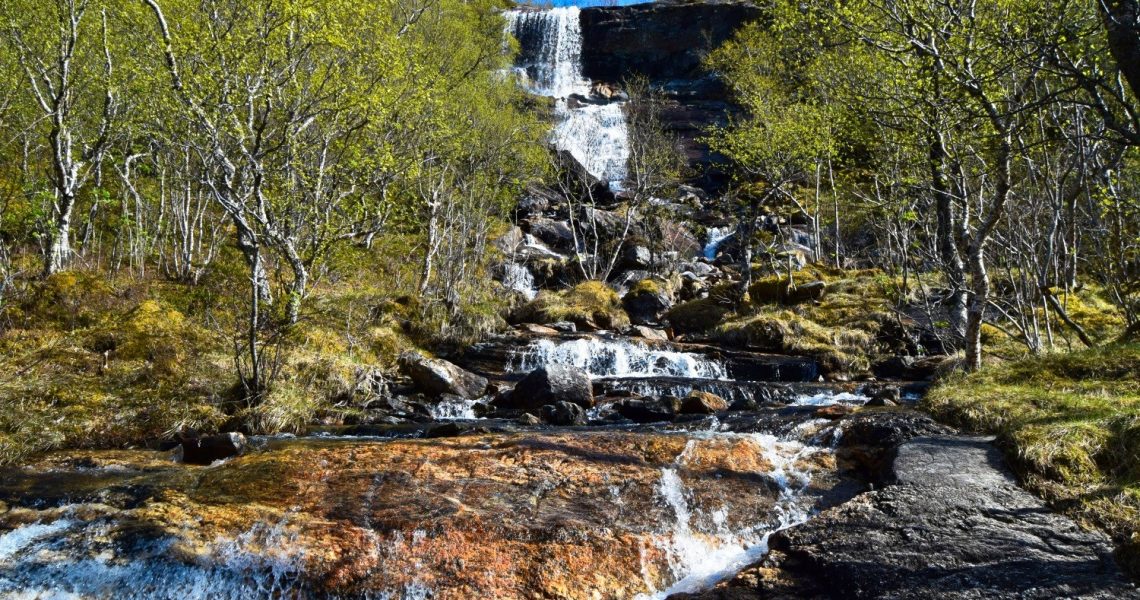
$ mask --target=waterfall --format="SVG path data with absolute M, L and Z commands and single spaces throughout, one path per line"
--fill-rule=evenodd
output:
M 712 260 L 716 258 L 717 253 L 720 246 L 724 241 L 733 236 L 735 232 L 735 228 L 730 227 L 722 228 L 713 227 L 708 229 L 708 241 L 704 249 L 704 256 L 708 259 Z
M 569 98 L 576 95 L 589 97 L 591 93 L 591 82 L 583 77 L 581 65 L 582 38 L 580 24 L 580 10 L 576 7 L 562 7 L 542 11 L 516 10 L 506 12 L 507 31 L 519 41 L 520 47 L 516 68 L 528 90 L 535 94 L 556 98 L 555 115 L 558 122 L 551 136 L 555 147 L 570 154 L 593 176 L 610 184 L 611 189 L 620 189 L 627 173 L 626 166 L 629 156 L 628 132 L 622 102 L 611 102 L 600 104 L 582 104 Z
M 554 364 L 571 366 L 584 370 L 593 377 L 669 377 L 722 380 L 727 377 L 724 365 L 700 354 L 654 349 L 640 343 L 626 340 L 614 341 L 592 338 L 584 338 L 567 341 L 536 340 L 515 356 L 508 368 L 517 373 L 525 373 L 544 366 Z

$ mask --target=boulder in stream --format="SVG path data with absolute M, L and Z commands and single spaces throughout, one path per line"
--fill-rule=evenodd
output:
M 469 399 L 481 398 L 485 393 L 488 385 L 488 380 L 465 370 L 445 360 L 427 358 L 415 352 L 406 352 L 399 357 L 399 364 L 401 371 L 411 378 L 419 390 L 426 394 L 438 396 L 449 394 Z
M 555 404 L 543 406 L 541 410 L 542 414 L 542 418 L 546 423 L 557 426 L 575 426 L 587 424 L 587 416 L 584 409 L 577 404 L 566 402 L 559 402 Z
M 209 465 L 215 462 L 243 454 L 248 446 L 245 436 L 237 432 L 230 432 L 221 434 L 183 439 L 179 449 L 176 455 L 179 461 L 187 464 L 204 465 Z
M 529 410 L 541 409 L 543 406 L 566 402 L 572 403 L 584 408 L 591 408 L 595 405 L 590 377 L 585 371 L 570 366 L 551 364 L 533 371 L 521 380 L 512 391 L 500 395 L 493 401 L 497 408 Z
M 703 391 L 695 390 L 682 400 L 680 410 L 680 414 L 697 414 L 708 415 L 728 410 L 729 404 L 726 400 L 715 394 Z

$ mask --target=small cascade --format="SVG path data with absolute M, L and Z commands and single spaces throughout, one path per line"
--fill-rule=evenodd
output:
M 589 97 L 591 93 L 591 82 L 582 76 L 581 61 L 582 39 L 580 25 L 580 9 L 576 7 L 561 7 L 547 10 L 516 10 L 506 12 L 507 31 L 519 41 L 521 49 L 515 66 L 524 86 L 533 93 L 557 99 L 555 113 L 558 123 L 552 133 L 552 141 L 558 149 L 569 153 L 593 176 L 610 184 L 611 189 L 619 190 L 626 175 L 626 165 L 629 155 L 628 135 L 623 102 L 609 102 L 602 104 L 583 104 L 569 98 L 573 96 Z
M 654 349 L 642 343 L 629 340 L 607 340 L 596 338 L 582 338 L 566 341 L 557 341 L 545 339 L 535 341 L 521 351 L 517 351 L 507 369 L 516 373 L 526 373 L 551 364 L 571 366 L 584 370 L 593 377 L 627 378 L 640 377 L 671 377 L 697 379 L 725 380 L 727 376 L 724 365 L 700 354 Z
M 479 419 L 474 410 L 479 401 L 458 398 L 453 400 L 444 400 L 430 407 L 431 416 L 438 421 L 471 420 Z
M 709 433 L 691 440 L 673 465 L 662 470 L 657 492 L 675 517 L 660 548 L 666 553 L 672 580 L 668 585 L 647 595 L 639 596 L 639 600 L 659 600 L 675 594 L 696 592 L 710 588 L 763 557 L 768 551 L 768 539 L 772 533 L 808 521 L 814 500 L 806 493 L 814 475 L 810 460 L 814 455 L 833 452 L 832 448 L 820 445 L 820 440 L 827 436 L 819 431 L 828 427 L 827 421 L 809 421 L 796 428 L 792 435 L 781 438 L 767 434 Z M 750 443 L 772 467 L 767 476 L 779 491 L 770 513 L 745 516 L 743 525 L 731 526 L 732 508 L 729 502 L 715 508 L 698 506 L 680 473 L 697 462 L 703 444 Z
M 503 277 L 502 282 L 507 288 L 518 292 L 529 301 L 535 299 L 538 293 L 537 285 L 532 273 L 523 265 L 513 262 L 508 262 L 503 265 Z
M 865 395 L 847 392 L 829 392 L 814 394 L 807 394 L 798 396 L 791 404 L 795 406 L 830 406 L 840 404 L 854 406 L 861 406 L 867 403 L 871 399 Z
M 708 228 L 708 240 L 704 248 L 704 257 L 710 260 L 715 259 L 720 246 L 735 234 L 735 228 L 729 227 L 722 228 L 716 227 Z

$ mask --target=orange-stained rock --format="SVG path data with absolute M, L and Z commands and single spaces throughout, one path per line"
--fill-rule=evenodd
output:
M 668 541 L 677 518 L 661 491 L 665 471 L 675 474 L 694 518 L 687 524 L 697 536 L 763 524 L 780 493 L 768 476 L 777 461 L 811 470 L 830 467 L 833 463 L 778 447 L 773 437 L 740 435 L 692 437 L 684 434 L 601 432 L 502 434 L 443 439 L 376 442 L 300 440 L 274 443 L 272 449 L 239 457 L 214 467 L 189 467 L 155 459 L 157 453 L 86 453 L 83 464 L 113 467 L 116 486 L 142 485 L 148 495 L 123 507 L 69 512 L 71 518 L 113 523 L 103 537 L 126 540 L 141 536 L 173 539 L 167 553 L 176 560 L 205 566 L 245 561 L 298 575 L 300 589 L 353 595 L 429 588 L 436 598 L 629 598 L 671 584 Z M 50 511 L 10 511 L 0 516 L 0 526 L 13 527 Z M 43 466 L 67 466 L 70 459 L 59 455 L 44 460 Z

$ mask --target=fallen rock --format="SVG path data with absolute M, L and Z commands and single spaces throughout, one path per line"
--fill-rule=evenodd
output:
M 693 391 L 690 395 L 683 399 L 679 411 L 682 414 L 698 414 L 707 415 L 728 410 L 729 404 L 726 400 L 716 395 L 709 392 L 699 391 Z
M 615 411 L 623 417 L 638 423 L 648 423 L 668 421 L 672 421 L 678 413 L 680 408 L 680 400 L 672 397 L 665 397 L 660 399 L 626 399 L 614 404 Z
M 630 328 L 629 334 L 630 336 L 653 341 L 669 341 L 669 336 L 665 331 L 642 325 L 635 325 Z
M 500 408 L 534 410 L 561 402 L 569 402 L 585 408 L 594 407 L 591 379 L 586 372 L 573 367 L 561 365 L 549 365 L 532 372 L 519 382 L 511 392 L 501 395 L 495 399 L 495 405 Z
M 542 420 L 538 417 L 530 413 L 524 413 L 516 419 L 516 422 L 521 425 L 528 426 L 537 426 L 542 424 Z
M 579 405 L 568 402 L 559 402 L 556 404 L 543 406 L 541 409 L 542 413 L 542 418 L 547 424 L 558 426 L 568 426 L 585 425 L 587 422 L 587 417 L 584 409 Z
M 245 436 L 237 432 L 231 432 L 214 435 L 184 439 L 181 444 L 177 457 L 179 461 L 187 464 L 204 465 L 209 465 L 217 461 L 244 454 L 248 446 Z
M 419 390 L 426 394 L 438 396 L 449 394 L 470 399 L 480 398 L 484 395 L 488 385 L 488 380 L 465 370 L 445 360 L 427 358 L 415 352 L 406 352 L 398 358 L 400 370 L 410 378 Z
M 523 222 L 523 227 L 529 233 L 553 249 L 564 252 L 573 252 L 575 248 L 574 234 L 566 222 L 540 217 L 533 217 Z
M 672 294 L 667 290 L 667 284 L 656 280 L 643 280 L 622 298 L 623 307 L 629 315 L 632 322 L 639 325 L 645 325 L 658 322 L 663 314 L 673 306 Z

